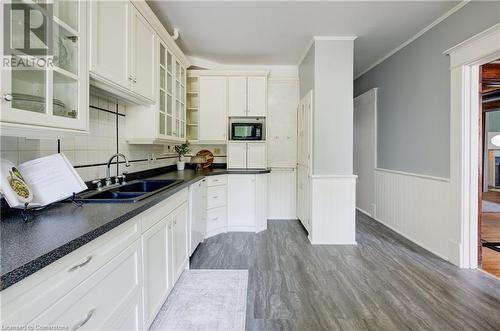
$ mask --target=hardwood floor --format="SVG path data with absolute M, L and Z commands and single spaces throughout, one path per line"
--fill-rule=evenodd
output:
M 482 223 L 481 228 L 481 240 L 492 242 L 500 242 L 500 213 L 482 213 L 481 220 Z M 482 264 L 481 268 L 485 271 L 494 275 L 500 278 L 500 252 L 484 247 L 482 249 Z M 483 198 L 484 200 L 496 203 L 500 203 L 500 192 L 495 191 L 483 192 Z
M 305 231 L 298 221 L 269 221 L 267 230 L 257 234 L 249 233 L 227 233 L 208 239 L 198 247 L 191 260 L 191 268 L 210 269 L 249 269 L 249 278 L 246 326 L 248 330 L 333 330 L 337 329 L 402 330 L 430 329 L 437 330 L 500 330 L 500 280 L 477 270 L 462 270 L 437 257 L 362 214 L 357 213 L 357 246 L 313 246 L 309 244 Z

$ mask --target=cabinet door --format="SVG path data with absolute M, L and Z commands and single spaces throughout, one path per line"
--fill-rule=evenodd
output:
M 228 224 L 228 231 L 255 231 L 256 196 L 255 181 L 255 175 L 228 175 L 228 216 L 227 220 Z
M 226 141 L 227 131 L 227 117 L 226 110 L 227 106 L 226 97 L 226 77 L 200 77 L 199 82 L 199 140 L 204 141 Z
M 183 205 L 179 207 L 172 213 L 173 227 L 173 239 L 174 243 L 173 252 L 173 259 L 174 281 L 174 285 L 186 267 L 188 262 L 187 228 L 188 222 L 188 207 L 186 202 Z
M 202 242 L 205 236 L 206 230 L 206 216 L 207 188 L 205 179 L 204 179 L 190 186 L 189 217 L 189 226 L 188 230 L 189 244 L 189 255 L 190 257 L 200 242 Z
M 91 60 L 90 71 L 117 84 L 127 88 L 131 87 L 132 81 L 129 70 L 129 54 L 130 12 L 134 6 L 127 1 L 90 1 L 90 14 Z
M 170 252 L 167 226 L 170 219 L 165 217 L 164 219 L 145 232 L 142 237 L 143 252 L 144 270 L 144 305 L 145 329 L 148 329 L 165 300 L 171 289 L 171 282 L 169 282 L 169 263 L 168 255 Z
M 247 77 L 228 77 L 228 116 L 246 116 L 247 112 Z
M 247 168 L 260 169 L 267 167 L 267 161 L 266 143 L 247 143 Z
M 267 77 L 248 77 L 247 88 L 247 116 L 266 116 L 267 98 Z
M 155 46 L 156 40 L 155 32 L 149 24 L 135 8 L 132 8 L 131 13 L 131 18 L 130 22 L 131 34 L 130 53 L 131 57 L 130 66 L 131 64 L 130 71 L 132 75 L 132 90 L 142 96 L 151 100 L 154 100 L 155 92 L 155 85 L 154 81 L 155 77 Z
M 66 326 L 73 330 L 113 330 L 117 329 L 142 330 L 142 265 L 141 242 L 137 240 L 116 257 L 38 317 L 32 321 L 33 325 L 56 326 Z
M 247 143 L 237 142 L 227 143 L 227 168 L 247 168 Z

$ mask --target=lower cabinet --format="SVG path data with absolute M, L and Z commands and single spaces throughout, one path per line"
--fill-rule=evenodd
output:
M 37 326 L 57 326 L 73 330 L 108 330 L 117 329 L 138 330 L 142 329 L 142 265 L 141 242 L 137 240 L 106 265 L 62 298 L 29 324 Z
M 148 329 L 152 323 L 174 285 L 188 264 L 188 234 L 187 230 L 188 210 L 188 204 L 185 202 L 169 214 L 143 234 L 142 239 L 144 262 L 144 329 Z
M 177 208 L 171 215 L 171 231 L 173 238 L 172 242 L 173 278 L 174 283 L 177 281 L 182 273 L 186 268 L 188 264 L 188 235 L 187 231 L 188 227 L 188 206 L 185 202 L 181 207 Z
M 24 325 L 27 329 L 52 329 L 56 328 L 74 330 L 147 330 L 150 326 L 171 290 L 182 273 L 188 266 L 188 191 L 184 189 L 137 216 L 10 287 L 0 292 L 0 300 L 2 316 L 2 328 L 6 329 Z
M 227 186 L 228 193 L 227 206 L 228 211 L 227 224 L 228 231 L 241 231 L 258 232 L 267 229 L 267 190 L 268 174 L 232 174 L 228 175 Z
M 206 230 L 206 238 L 222 233 L 227 231 L 226 209 L 227 203 L 227 175 L 219 175 L 215 176 L 208 176 L 206 179 L 207 190 L 206 201 Z
M 171 247 L 171 242 L 172 238 L 171 231 L 171 218 L 166 217 L 143 234 L 142 239 L 144 262 L 144 322 L 146 326 L 150 325 L 161 307 L 173 286 Z

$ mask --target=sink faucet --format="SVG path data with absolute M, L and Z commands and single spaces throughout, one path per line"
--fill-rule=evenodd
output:
M 125 161 L 125 166 L 128 167 L 130 166 L 129 162 L 127 158 L 124 154 L 120 153 L 114 153 L 110 158 L 107 163 L 106 175 L 105 184 L 106 186 L 110 186 L 111 185 L 110 168 L 112 160 L 116 157 L 117 158 L 117 162 L 119 161 L 119 157 L 122 157 Z

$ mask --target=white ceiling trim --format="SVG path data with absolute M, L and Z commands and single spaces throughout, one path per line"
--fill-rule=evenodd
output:
M 441 16 L 409 39 L 391 51 L 383 57 L 376 61 L 360 73 L 354 77 L 354 81 L 369 71 L 380 64 L 387 59 L 411 43 L 438 24 L 440 23 L 453 14 L 462 8 L 472 0 L 464 0 Z

